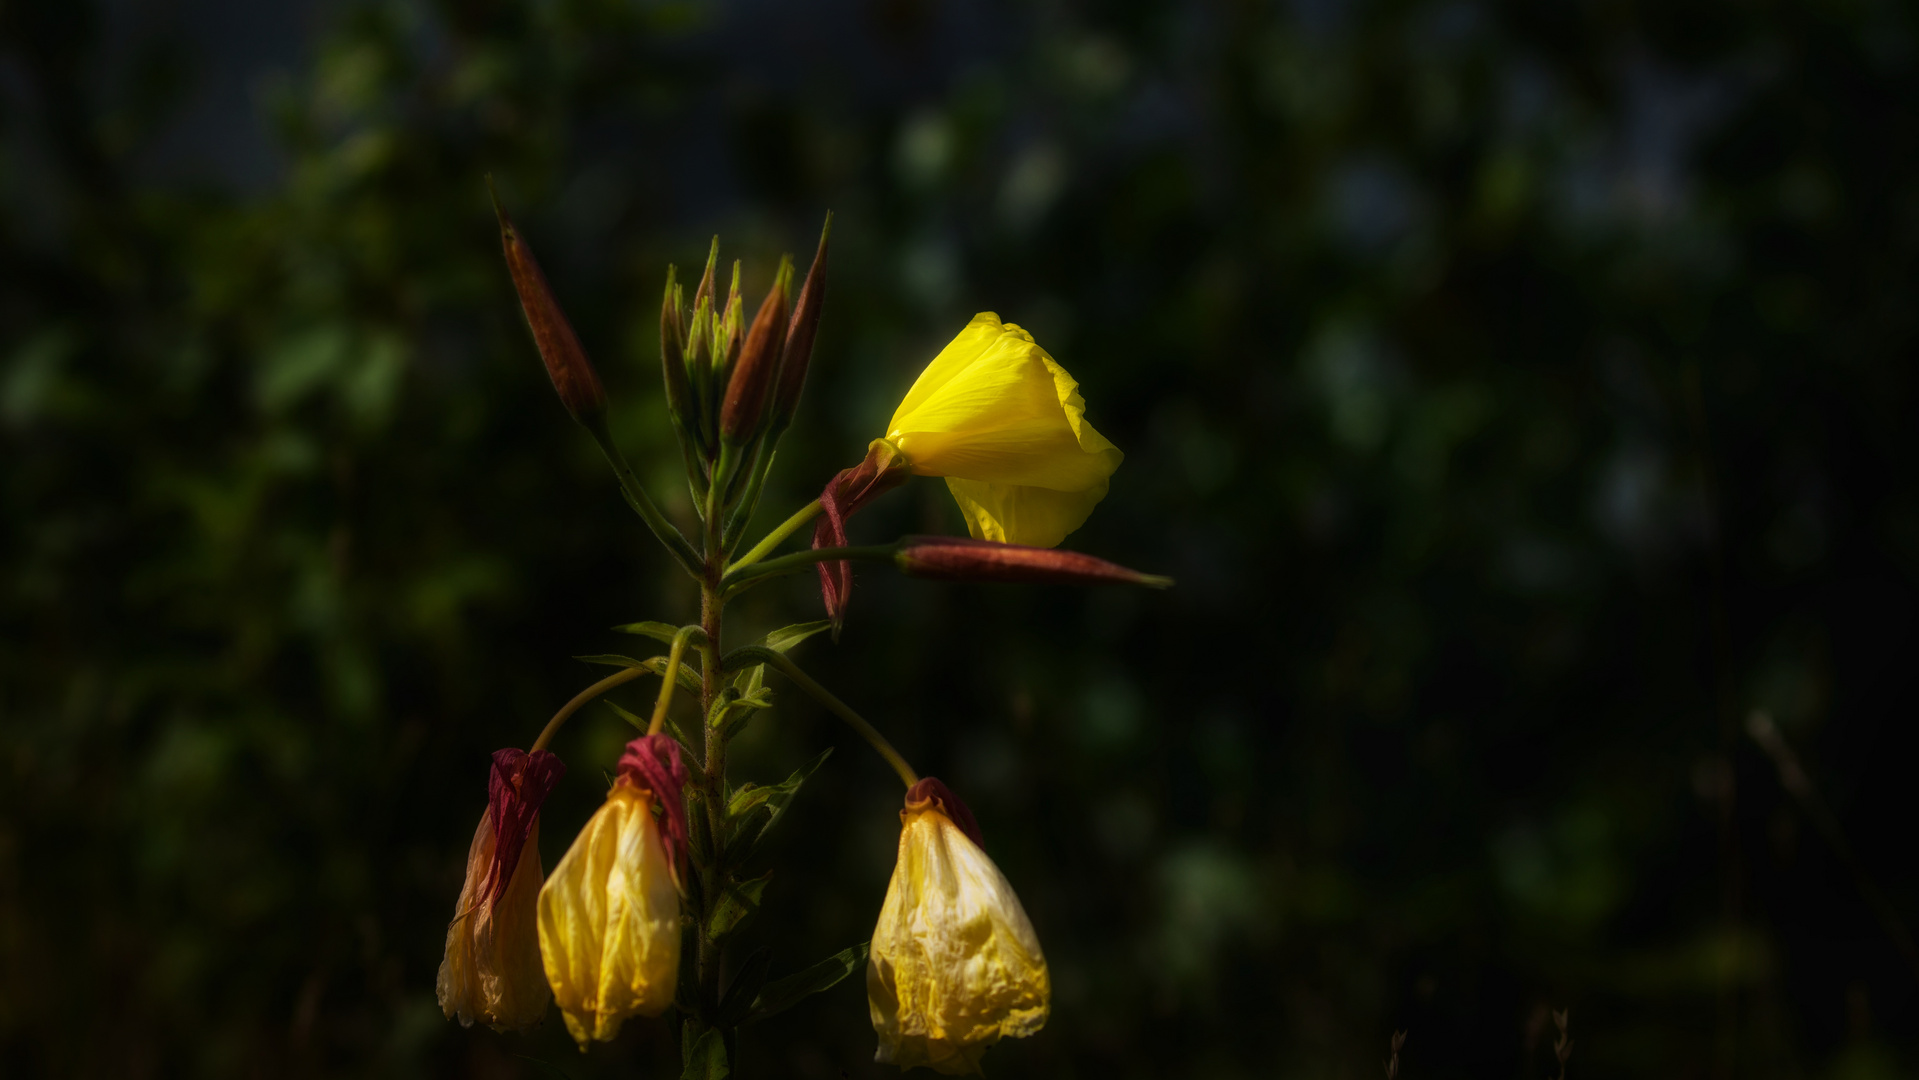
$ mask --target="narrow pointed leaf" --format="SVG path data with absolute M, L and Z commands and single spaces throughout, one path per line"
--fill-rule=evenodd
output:
M 865 965 L 870 943 L 860 943 L 823 960 L 795 974 L 767 983 L 761 991 L 750 1013 L 742 1020 L 743 1024 L 761 1020 L 783 1011 L 807 997 L 831 988 Z
M 730 1075 L 722 1032 L 717 1029 L 707 1029 L 694 1040 L 689 1041 L 684 1051 L 684 1065 L 681 1080 L 723 1080 Z
M 583 662 L 608 666 L 643 669 L 657 675 L 663 675 L 668 661 L 665 656 L 656 656 L 643 661 L 617 654 L 593 654 L 573 657 Z M 702 692 L 702 677 L 697 667 L 683 658 L 678 671 L 678 684 L 680 688 L 696 694 Z
M 761 877 L 733 883 L 722 893 L 708 919 L 706 928 L 709 938 L 718 939 L 728 934 L 758 910 L 764 890 L 773 876 L 770 871 Z
M 734 976 L 721 1001 L 717 1024 L 720 1029 L 735 1029 L 751 1008 L 765 984 L 772 956 L 770 949 L 760 948 L 747 958 Z
M 767 786 L 746 785 L 734 793 L 727 808 L 731 834 L 725 855 L 726 865 L 737 866 L 750 857 L 764 837 L 784 814 L 801 787 L 832 753 L 830 746 L 781 783 Z
M 617 632 L 649 637 L 670 645 L 681 628 L 666 623 L 654 621 L 643 621 L 612 627 Z

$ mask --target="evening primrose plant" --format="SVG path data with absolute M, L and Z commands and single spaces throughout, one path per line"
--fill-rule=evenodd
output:
M 863 966 L 879 1061 L 955 1074 L 977 1072 L 986 1049 L 1001 1039 L 1038 1033 L 1050 1013 L 1051 981 L 1038 936 L 1010 883 L 987 854 L 971 810 L 939 779 L 919 776 L 874 724 L 809 676 L 791 656 L 800 644 L 843 623 L 855 563 L 887 562 L 906 575 L 934 580 L 1166 586 L 1170 581 L 1054 546 L 1082 524 L 1105 493 L 1122 454 L 1090 424 L 1076 381 L 1023 328 L 980 313 L 927 366 L 859 463 L 832 476 L 819 496 L 749 547 L 743 543 L 783 437 L 799 405 L 824 304 L 831 215 L 803 280 L 787 258 L 749 321 L 736 262 L 722 294 L 716 239 L 690 299 L 670 268 L 661 310 L 661 359 L 668 419 L 680 447 L 696 520 L 690 536 L 661 512 L 610 437 L 604 388 L 520 234 L 500 211 L 505 258 L 536 345 L 563 405 L 597 442 L 629 503 L 702 598 L 697 622 L 638 622 L 617 628 L 661 646 L 659 655 L 586 657 L 616 670 L 566 701 L 527 748 L 497 750 L 438 976 L 438 999 L 447 1017 L 513 1031 L 540 1025 L 554 1003 L 580 1049 L 615 1038 L 628 1019 L 667 1017 L 679 1036 L 686 1077 L 725 1077 L 737 1062 L 739 1030 L 837 984 Z M 905 788 L 897 862 L 871 940 L 776 978 L 764 951 L 728 964 L 727 943 L 759 906 L 770 875 L 748 876 L 745 868 L 825 754 L 777 784 L 735 783 L 727 768 L 727 745 L 756 713 L 770 709 L 773 677 L 787 681 L 851 726 L 896 772 Z M 607 796 L 547 877 L 538 850 L 541 805 L 567 769 L 549 747 L 557 730 L 582 707 L 624 684 L 651 675 L 661 684 L 649 719 L 618 711 L 642 731 L 614 764 Z M 942 477 L 967 520 L 970 537 L 909 536 L 881 545 L 851 545 L 847 522 L 861 507 L 915 475 Z M 727 649 L 727 602 L 774 577 L 818 571 L 827 619 L 773 630 Z M 678 694 L 697 701 L 699 723 L 682 723 L 669 711 Z M 811 548 L 776 554 L 810 523 Z

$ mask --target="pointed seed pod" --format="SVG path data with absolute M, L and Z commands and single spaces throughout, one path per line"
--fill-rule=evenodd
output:
M 1163 589 L 1173 584 L 1171 578 L 1146 574 L 1079 552 L 945 536 L 907 536 L 902 541 L 894 560 L 900 571 L 908 576 L 947 581 L 1078 585 L 1131 584 Z
M 775 280 L 745 337 L 738 360 L 729 380 L 721 414 L 721 437 L 736 446 L 748 440 L 759 427 L 769 390 L 778 374 L 779 362 L 785 344 L 788 321 L 788 300 L 792 267 L 790 259 L 783 259 Z
M 815 337 L 825 298 L 826 282 L 826 264 L 832 219 L 829 211 L 815 256 L 798 294 L 787 331 L 773 408 L 773 426 L 775 431 L 783 431 L 791 422 L 796 412 L 803 390 Z
M 555 390 L 572 417 L 582 422 L 606 409 L 606 393 L 574 331 L 560 307 L 534 257 L 494 195 L 494 199 L 506 260 L 528 324 Z

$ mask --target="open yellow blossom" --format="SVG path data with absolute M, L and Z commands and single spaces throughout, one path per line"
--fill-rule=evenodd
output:
M 976 1073 L 985 1050 L 1001 1038 L 1030 1036 L 1042 1027 L 1049 1013 L 1050 976 L 1034 931 L 1009 883 L 978 845 L 970 813 L 938 780 L 927 778 L 909 792 L 896 866 L 872 940 L 867 973 L 869 1011 L 880 1042 L 875 1060 L 903 1067 L 927 1066 L 948 1074 Z
M 657 1016 L 671 1004 L 675 994 L 681 946 L 680 901 L 662 832 L 653 815 L 654 795 L 621 776 L 553 872 L 538 898 L 538 936 L 545 972 L 568 1029 L 584 1051 L 589 1040 L 612 1040 L 630 1015 Z
M 886 438 L 909 462 L 915 474 L 945 477 L 974 538 L 1046 547 L 1055 546 L 1084 522 L 1108 490 L 1108 481 L 1124 455 L 1088 423 L 1077 382 L 1024 329 L 987 311 L 978 315 L 923 371 L 889 422 Z

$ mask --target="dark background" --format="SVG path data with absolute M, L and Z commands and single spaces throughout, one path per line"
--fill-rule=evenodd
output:
M 641 646 L 604 628 L 637 618 L 690 619 L 693 604 L 549 389 L 513 301 L 481 177 L 491 170 L 600 365 L 625 447 L 674 514 L 687 508 L 657 386 L 656 306 L 667 262 L 693 267 L 716 231 L 757 297 L 783 250 L 806 256 L 825 210 L 837 212 L 830 296 L 803 418 L 784 451 L 762 528 L 857 458 L 924 361 L 978 309 L 1026 324 L 1082 383 L 1092 421 L 1129 455 L 1073 547 L 1180 579 L 1170 593 L 957 587 L 863 571 L 843 642 L 809 642 L 800 659 L 969 800 L 1045 943 L 1057 993 L 1047 1029 L 987 1056 L 1001 1077 L 1369 1077 L 1405 1028 L 1404 1077 L 1550 1077 L 1551 1008 L 1571 1009 L 1572 1076 L 1891 1077 L 1919 1069 L 1919 977 L 1892 924 L 1919 916 L 1910 761 L 1894 737 L 1914 720 L 1919 563 L 1913 347 L 1919 338 L 1919 27 L 1906 4 L 1313 0 L 1114 5 L 916 0 L 698 5 L 622 0 L 425 0 L 395 5 L 9 0 L 0 11 L 0 1062 L 7 1076 L 672 1076 L 676 1049 L 655 1021 L 582 1058 L 556 1019 L 524 1039 L 444 1021 L 432 985 L 493 748 L 519 744 L 596 672 L 570 656 Z M 774 943 L 777 975 L 868 936 L 892 861 L 899 791 L 883 764 L 792 692 L 739 744 L 738 778 L 776 779 L 826 743 L 840 747 L 785 824 L 767 909 L 744 944 Z M 879 1077 L 861 989 L 853 980 L 750 1033 L 742 1076 Z M 626 727 L 595 706 L 557 744 L 572 768 L 544 816 L 549 867 L 598 800 Z M 964 527 L 940 484 L 921 480 L 861 516 L 855 541 Z M 1751 709 L 1773 716 L 1837 827 L 1822 829 L 1744 727 Z M 738 638 L 818 613 L 815 589 L 795 577 L 737 607 Z

